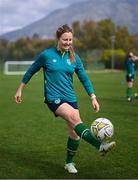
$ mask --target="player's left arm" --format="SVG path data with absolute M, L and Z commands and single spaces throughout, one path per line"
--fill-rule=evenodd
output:
M 87 93 L 90 97 L 91 98 L 91 102 L 92 106 L 95 110 L 97 113 L 100 109 L 100 107 L 98 101 L 97 101 L 94 89 L 93 84 L 90 80 L 84 68 L 81 60 L 77 54 L 76 56 L 76 61 L 77 65 L 75 69 L 75 71 L 78 77 L 85 89 Z

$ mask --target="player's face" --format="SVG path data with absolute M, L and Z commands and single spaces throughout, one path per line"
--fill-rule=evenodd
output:
M 60 49 L 60 50 L 64 51 L 68 51 L 71 46 L 72 46 L 73 36 L 71 32 L 67 32 L 63 34 L 62 34 L 58 41 L 58 45 Z

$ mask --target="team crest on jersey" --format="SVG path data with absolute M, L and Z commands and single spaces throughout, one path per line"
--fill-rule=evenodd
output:
M 71 62 L 70 59 L 67 59 L 67 64 L 69 64 L 70 66 Z
M 57 59 L 54 59 L 51 61 L 56 62 L 57 62 Z
M 62 101 L 60 99 L 56 99 L 54 102 L 56 104 L 58 104 Z

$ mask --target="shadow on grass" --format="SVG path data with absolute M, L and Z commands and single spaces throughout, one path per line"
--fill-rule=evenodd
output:
M 50 155 L 45 152 L 17 152 L 13 150 L 0 149 L 0 178 L 2 179 L 6 178 L 4 179 L 38 179 L 42 178 L 47 179 L 76 179 L 76 176 L 77 175 L 70 174 L 64 170 L 63 166 L 61 166 L 58 162 L 58 153 L 57 155 L 57 159 L 54 159 L 54 158 L 51 153 Z M 51 162 L 52 157 L 53 159 Z M 80 179 L 80 177 L 77 177 L 78 178 Z

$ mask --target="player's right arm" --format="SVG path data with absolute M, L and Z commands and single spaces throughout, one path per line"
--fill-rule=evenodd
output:
M 25 86 L 25 84 L 23 83 L 21 83 L 18 88 L 15 95 L 15 102 L 19 104 L 20 103 L 22 102 L 22 92 Z
M 25 86 L 29 81 L 34 74 L 40 70 L 40 68 L 44 66 L 44 62 L 45 58 L 43 53 L 41 53 L 36 59 L 35 61 L 29 68 L 23 77 L 22 81 L 17 90 L 15 96 L 15 102 L 19 104 L 20 103 L 22 102 L 22 92 Z

